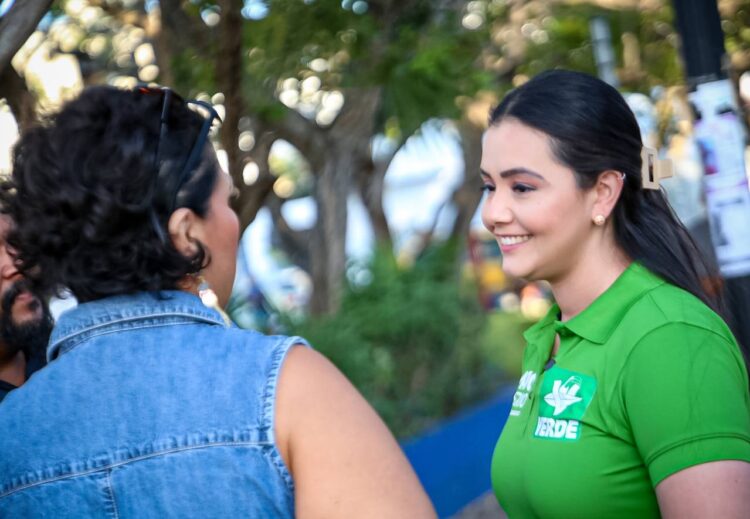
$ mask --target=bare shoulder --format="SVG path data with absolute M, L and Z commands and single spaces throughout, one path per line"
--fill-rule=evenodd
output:
M 432 518 L 435 514 L 425 493 L 399 446 L 381 419 L 340 371 L 320 353 L 299 345 L 291 349 L 282 367 L 277 393 L 276 417 L 277 445 L 294 478 L 297 518 L 377 517 Z

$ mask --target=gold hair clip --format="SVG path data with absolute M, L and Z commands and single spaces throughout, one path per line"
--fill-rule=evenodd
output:
M 656 150 L 643 146 L 641 154 L 642 162 L 642 166 L 641 170 L 642 176 L 642 187 L 646 189 L 658 190 L 662 179 L 673 177 L 673 166 L 671 160 L 667 159 L 659 159 Z

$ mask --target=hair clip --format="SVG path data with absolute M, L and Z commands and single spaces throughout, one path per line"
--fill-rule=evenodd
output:
M 642 162 L 642 166 L 641 170 L 642 176 L 642 187 L 646 189 L 658 190 L 662 179 L 673 177 L 673 166 L 671 160 L 667 159 L 659 159 L 655 149 L 643 146 L 641 154 Z

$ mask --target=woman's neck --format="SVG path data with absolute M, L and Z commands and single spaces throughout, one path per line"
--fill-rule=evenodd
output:
M 574 269 L 558 280 L 550 282 L 555 299 L 560 309 L 562 321 L 569 320 L 583 311 L 597 298 L 609 288 L 631 263 L 630 259 L 616 247 L 611 247 L 598 254 L 583 254 L 581 260 Z

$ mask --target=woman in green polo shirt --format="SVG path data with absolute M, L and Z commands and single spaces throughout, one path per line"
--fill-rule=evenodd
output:
M 702 288 L 698 272 L 707 271 L 688 233 L 673 214 L 658 185 L 664 166 L 649 150 L 643 151 L 638 122 L 616 89 L 588 75 L 565 71 L 552 71 L 540 75 L 510 93 L 494 111 L 483 143 L 482 176 L 486 192 L 482 215 L 485 226 L 495 235 L 503 254 L 503 269 L 513 276 L 550 282 L 557 303 L 545 318 L 527 331 L 522 375 L 507 422 L 492 459 L 492 483 L 502 508 L 512 517 L 608 518 L 621 517 L 750 517 L 750 401 L 746 368 L 736 342 L 723 320 L 713 311 L 718 304 Z

